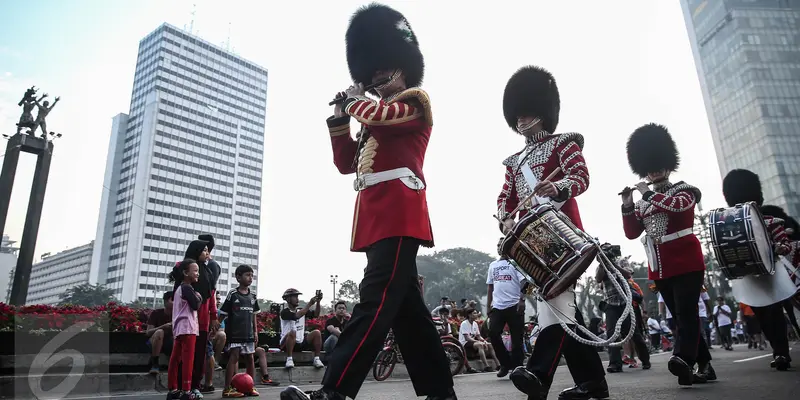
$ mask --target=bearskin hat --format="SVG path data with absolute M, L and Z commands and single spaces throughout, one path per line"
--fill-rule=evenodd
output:
M 400 69 L 404 72 L 407 87 L 415 87 L 420 85 L 423 79 L 424 71 L 424 60 L 419 48 L 417 37 L 412 30 L 409 23 L 401 13 L 387 6 L 376 3 L 372 3 L 358 9 L 351 18 L 346 34 L 346 56 L 351 77 L 354 81 L 367 85 L 372 83 L 372 79 L 376 71 Z
M 516 71 L 509 80 L 505 88 L 503 99 L 503 112 L 508 125 L 517 133 L 517 118 L 523 116 L 528 116 L 540 118 L 543 124 L 543 129 L 553 134 L 558 124 L 560 109 L 560 97 L 556 82 L 552 74 L 543 68 L 536 66 L 525 66 Z
M 789 235 L 789 239 L 793 241 L 800 240 L 800 225 L 795 219 L 791 217 L 780 207 L 773 205 L 764 205 L 759 208 L 763 216 L 770 216 L 775 218 L 779 218 L 784 220 L 784 229 L 791 229 L 793 232 Z
M 657 172 L 662 170 L 675 171 L 679 167 L 680 161 L 680 157 L 675 143 L 666 127 L 655 123 L 650 123 L 637 128 L 630 136 L 627 143 L 627 154 L 629 166 L 634 173 L 641 177 L 645 177 L 650 173 Z
M 732 207 L 738 204 L 754 201 L 759 207 L 764 202 L 761 183 L 758 175 L 749 170 L 741 169 L 734 169 L 725 176 L 722 183 L 722 188 L 724 197 L 728 206 Z

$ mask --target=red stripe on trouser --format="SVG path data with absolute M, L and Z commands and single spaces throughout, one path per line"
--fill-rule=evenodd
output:
M 368 337 L 377 320 L 385 302 L 388 289 L 392 282 L 395 275 L 402 243 L 402 238 L 400 238 L 392 271 L 390 278 L 385 287 L 383 292 L 381 301 L 378 307 L 375 315 L 367 331 L 358 345 L 342 372 L 336 384 L 337 389 L 340 385 L 345 376 L 347 371 L 357 355 L 359 351 Z
M 555 369 L 557 366 L 566 337 L 566 332 L 564 331 L 561 342 L 560 343 L 556 353 L 556 357 L 554 358 L 553 363 L 549 372 L 548 373 L 548 377 L 553 376 Z
M 197 337 L 191 334 L 187 335 L 181 335 L 175 338 L 173 349 L 171 353 L 168 369 L 168 390 L 175 390 L 179 389 L 178 376 L 179 365 L 181 365 L 181 369 L 180 386 L 181 390 L 187 391 L 191 390 L 192 369 L 195 353 L 195 344 Z

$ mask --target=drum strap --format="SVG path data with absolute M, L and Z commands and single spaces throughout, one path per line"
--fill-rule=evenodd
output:
M 535 186 L 539 183 L 539 181 L 534 174 L 531 168 L 528 164 L 523 162 L 521 166 L 521 170 L 525 179 L 531 190 L 534 190 Z M 560 210 L 565 202 L 557 202 L 553 201 L 549 198 L 543 198 L 538 196 L 534 196 L 538 204 L 544 204 L 552 202 L 553 205 L 556 210 Z

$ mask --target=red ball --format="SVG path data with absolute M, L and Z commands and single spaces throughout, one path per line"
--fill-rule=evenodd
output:
M 251 393 L 254 388 L 254 382 L 252 378 L 249 374 L 245 373 L 238 373 L 232 378 L 231 383 L 234 389 L 241 393 L 246 394 Z

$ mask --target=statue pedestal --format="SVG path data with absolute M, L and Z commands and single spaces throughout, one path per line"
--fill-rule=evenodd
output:
M 0 174 L 0 237 L 2 237 L 7 219 L 13 185 L 20 154 L 22 152 L 36 154 L 37 160 L 20 247 L 18 261 L 16 266 L 10 300 L 11 305 L 24 305 L 26 300 L 28 287 L 45 194 L 54 144 L 45 138 L 40 138 L 21 133 L 13 135 L 8 141 L 3 162 L 2 172 Z

